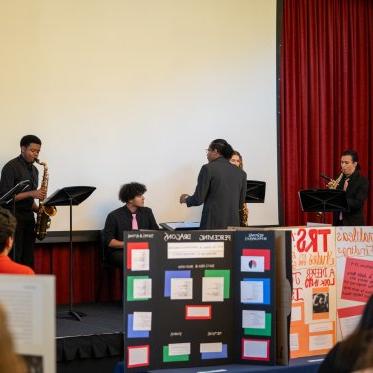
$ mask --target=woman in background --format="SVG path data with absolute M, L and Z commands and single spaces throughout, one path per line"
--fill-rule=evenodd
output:
M 239 212 L 240 214 L 240 226 L 246 227 L 248 224 L 247 225 L 248 220 L 248 208 L 246 203 L 244 202 L 241 207 Z M 230 159 L 230 163 L 238 167 L 243 170 L 243 163 L 241 154 L 237 151 L 233 151 L 233 153 Z
M 322 363 L 319 369 L 319 373 L 347 373 L 364 369 L 370 368 L 371 356 L 367 355 L 372 351 L 373 341 L 373 295 L 371 295 L 366 305 L 360 321 L 355 331 L 344 340 L 336 344 L 329 352 Z

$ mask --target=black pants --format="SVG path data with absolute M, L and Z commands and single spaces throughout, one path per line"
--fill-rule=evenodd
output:
M 13 248 L 13 252 L 10 253 L 11 258 L 12 258 L 17 262 L 28 266 L 33 267 L 34 263 L 34 254 L 35 232 L 35 220 L 32 212 L 25 214 L 16 214 L 17 224 L 15 235 L 15 244 Z
M 108 263 L 118 268 L 123 269 L 123 249 L 108 249 L 106 256 Z

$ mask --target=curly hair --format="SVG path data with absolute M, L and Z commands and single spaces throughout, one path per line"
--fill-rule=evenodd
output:
M 14 216 L 7 210 L 3 208 L 0 207 L 0 251 L 1 253 L 4 249 L 4 248 L 6 241 L 9 237 L 13 237 L 16 227 L 16 220 Z
M 130 182 L 132 183 L 125 184 L 120 188 L 119 195 L 119 200 L 123 202 L 124 203 L 126 203 L 133 199 L 137 196 L 143 195 L 147 190 L 145 185 L 137 182 Z

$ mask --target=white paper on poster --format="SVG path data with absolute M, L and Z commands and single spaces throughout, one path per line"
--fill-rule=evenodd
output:
M 171 278 L 171 290 L 170 299 L 174 300 L 183 299 L 192 299 L 193 297 L 193 279 L 191 278 Z
M 129 366 L 146 364 L 148 361 L 148 347 L 144 346 L 145 347 L 129 348 L 128 353 L 128 364 Z
M 264 257 L 262 256 L 241 256 L 241 271 L 244 272 L 264 272 Z
M 151 289 L 152 285 L 152 280 L 150 279 L 134 279 L 133 282 L 133 298 L 136 299 L 145 299 L 143 298 L 149 299 L 152 297 L 152 293 Z
M 223 347 L 222 346 L 222 342 L 219 342 L 215 343 L 200 343 L 200 353 L 218 353 L 222 352 Z
M 290 345 L 290 350 L 293 351 L 298 351 L 299 349 L 299 334 L 297 333 L 293 333 L 289 335 Z
M 131 251 L 131 270 L 134 271 L 148 271 L 149 269 L 149 262 L 150 250 L 148 249 L 135 249 Z
M 309 350 L 312 351 L 318 350 L 331 349 L 333 346 L 333 335 L 331 334 L 323 334 L 319 335 L 311 336 L 309 338 Z
M 134 312 L 133 315 L 133 330 L 138 331 L 151 331 L 152 312 Z
M 168 345 L 169 349 L 169 356 L 188 355 L 190 355 L 191 351 L 191 344 L 189 343 L 174 343 Z
M 203 277 L 202 280 L 202 301 L 205 302 L 222 302 L 224 299 L 224 278 L 222 277 Z
M 333 331 L 333 323 L 331 322 L 319 322 L 315 323 L 310 323 L 309 326 L 309 332 L 312 333 L 322 332 L 329 331 Z
M 224 241 L 219 241 L 221 242 L 215 241 L 217 242 L 169 242 L 167 245 L 167 259 L 175 259 L 198 258 L 224 258 Z
M 264 298 L 263 289 L 263 282 L 261 281 L 241 281 L 241 303 L 263 303 Z
M 302 307 L 300 306 L 293 306 L 291 309 L 291 322 L 297 321 L 301 321 L 302 319 Z
M 264 329 L 265 327 L 265 311 L 261 310 L 243 310 L 242 313 L 242 328 L 247 328 Z
M 340 323 L 342 338 L 344 339 L 352 333 L 356 328 L 361 318 L 361 315 L 355 315 L 357 316 L 352 316 L 348 317 L 340 318 Z
M 248 340 L 244 340 L 244 348 L 243 355 L 244 357 L 259 358 L 268 358 L 268 345 L 267 341 Z
M 196 307 L 190 306 L 187 307 L 187 312 L 186 316 L 189 317 L 208 317 L 212 316 L 210 314 L 211 310 L 209 306 L 202 307 L 200 306 Z

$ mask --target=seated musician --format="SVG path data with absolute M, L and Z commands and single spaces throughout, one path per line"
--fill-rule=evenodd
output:
M 34 271 L 29 267 L 15 262 L 9 257 L 9 253 L 13 246 L 14 239 L 14 235 L 16 228 L 16 220 L 14 216 L 7 210 L 0 207 L 0 274 L 34 275 Z
M 119 268 L 123 268 L 123 250 L 124 246 L 123 239 L 123 232 L 133 230 L 144 229 L 157 230 L 159 227 L 150 208 L 144 206 L 144 194 L 147 190 L 145 185 L 135 182 L 124 184 L 119 191 L 119 199 L 125 205 L 109 213 L 106 219 L 104 231 L 104 236 L 105 244 L 107 247 L 107 258 L 108 262 Z

